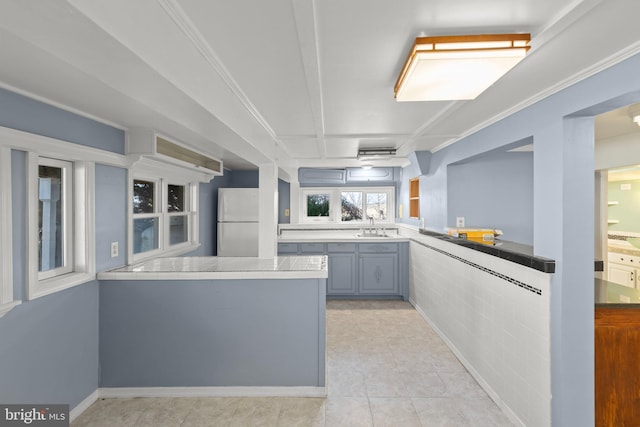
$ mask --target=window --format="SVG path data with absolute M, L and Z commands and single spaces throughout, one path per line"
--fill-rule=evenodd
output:
M 133 185 L 133 253 L 136 254 L 160 249 L 159 234 L 160 213 L 156 200 L 158 199 L 156 190 L 158 186 L 156 182 L 144 180 L 134 180 Z
M 305 188 L 302 193 L 302 222 L 314 222 L 351 223 L 364 222 L 372 218 L 377 222 L 393 222 L 394 188 L 389 187 L 345 188 L 338 187 L 334 188 Z M 340 200 L 340 204 L 334 203 L 335 200 Z
M 72 163 L 67 161 L 40 158 L 38 169 L 38 271 L 40 280 L 71 272 L 73 267 L 72 262 L 73 247 L 72 232 L 73 205 L 72 200 Z
M 197 183 L 182 182 L 178 179 L 165 179 L 144 177 L 140 176 L 133 179 L 132 184 L 132 221 L 131 244 L 132 248 L 130 261 L 135 262 L 158 255 L 176 255 L 194 250 L 198 245 L 197 222 Z
M 95 257 L 93 240 L 94 230 L 93 212 L 94 208 L 93 186 L 95 165 L 91 162 L 71 161 L 41 156 L 31 151 L 28 155 L 28 217 L 29 275 L 27 297 L 33 299 L 95 279 Z

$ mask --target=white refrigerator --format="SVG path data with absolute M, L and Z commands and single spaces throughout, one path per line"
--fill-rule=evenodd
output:
M 258 257 L 258 211 L 258 188 L 219 188 L 218 193 L 217 252 L 218 256 L 235 256 Z

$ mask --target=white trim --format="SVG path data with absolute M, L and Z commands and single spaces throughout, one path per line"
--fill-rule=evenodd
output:
M 6 83 L 7 82 L 0 82 L 0 88 L 2 88 L 39 102 L 49 105 L 74 114 L 100 123 L 105 125 L 125 131 L 128 129 L 122 125 L 100 117 L 90 114 L 86 112 L 52 100 L 43 96 L 36 94 Z
M 507 416 L 512 422 L 519 426 L 526 427 L 525 423 L 518 417 L 504 401 L 500 399 L 498 394 L 493 389 L 475 369 L 463 356 L 461 352 L 457 348 L 426 314 L 411 296 L 408 301 L 426 322 L 444 342 L 454 354 L 461 363 L 496 404 Z
M 12 187 L 11 172 L 11 150 L 6 147 L 0 147 L 0 217 L 3 219 L 0 228 L 0 318 L 19 303 L 14 303 L 13 294 L 13 271 L 12 244 L 13 240 L 12 235 L 12 208 L 11 191 Z
M 137 163 L 128 171 L 127 208 L 127 239 L 128 243 L 127 258 L 127 265 L 158 257 L 176 256 L 192 252 L 200 247 L 199 228 L 199 185 L 198 174 L 165 164 L 161 169 L 155 161 Z M 134 231 L 133 227 L 134 219 L 158 218 L 158 248 L 134 254 Z M 154 213 L 133 213 L 133 183 L 137 180 L 154 182 Z M 186 216 L 188 225 L 188 241 L 170 246 L 169 226 L 171 216 Z M 185 187 L 185 211 L 173 213 L 168 212 L 168 185 L 180 185 Z
M 175 182 L 197 182 L 208 183 L 217 176 L 221 176 L 222 174 L 218 175 L 211 173 L 196 170 L 194 166 L 185 162 L 179 162 L 178 160 L 164 161 L 160 154 L 155 157 L 147 157 L 137 154 L 131 154 L 127 156 L 131 162 L 131 169 L 135 171 L 136 176 L 153 176 L 164 177 L 168 174 Z
M 323 398 L 327 397 L 327 387 L 321 387 L 103 387 L 95 390 L 71 410 L 69 416 L 71 423 L 75 420 L 100 398 L 136 398 L 141 397 L 154 398 L 209 397 L 278 397 Z
M 68 421 L 72 422 L 89 408 L 92 404 L 96 402 L 100 396 L 100 389 L 96 389 L 88 396 L 76 406 L 70 410 L 69 416 L 70 420 Z
M 1 305 L 0 306 L 0 318 L 2 317 L 14 308 L 22 303 L 22 301 L 17 300 L 11 302 L 5 303 Z
M 243 387 L 224 386 L 220 387 L 115 387 L 99 388 L 99 398 L 123 398 L 146 397 L 327 397 L 327 392 L 326 387 Z
M 387 214 L 388 218 L 383 221 L 377 219 L 376 224 L 387 226 L 395 224 L 395 186 L 386 186 L 364 187 L 360 186 L 338 187 L 331 186 L 329 187 L 306 187 L 300 188 L 300 196 L 298 205 L 298 209 L 300 218 L 298 225 L 303 225 L 320 224 L 336 226 L 348 226 L 361 228 L 369 224 L 368 220 L 364 219 L 359 221 L 342 221 L 341 198 L 341 192 L 361 192 L 363 197 L 362 203 L 363 215 L 366 215 L 366 193 L 386 193 L 388 198 L 387 203 Z M 310 194 L 329 194 L 329 217 L 307 217 L 307 196 Z
M 75 203 L 76 197 L 74 186 L 75 181 L 74 176 L 74 166 L 71 161 L 56 159 L 45 157 L 38 157 L 38 166 L 44 166 L 57 168 L 61 170 L 61 189 L 59 202 L 62 206 L 61 212 L 62 216 L 62 247 L 63 253 L 61 266 L 49 269 L 45 271 L 39 271 L 38 276 L 39 280 L 42 281 L 54 277 L 70 273 L 74 271 L 74 255 L 75 251 L 74 226 L 74 217 L 78 216 Z M 35 194 L 40 194 L 40 184 L 35 188 L 39 191 Z M 30 192 L 27 197 L 32 197 Z
M 75 247 L 72 258 L 72 272 L 40 280 L 38 268 L 38 172 L 39 158 L 43 153 L 30 151 L 27 155 L 27 231 L 27 250 L 28 256 L 26 298 L 30 300 L 70 288 L 96 279 L 95 278 L 95 163 L 88 161 L 73 161 L 73 208 L 74 212 L 73 229 L 73 246 Z M 75 156 L 69 155 L 67 159 L 73 160 Z
M 29 152 L 34 152 L 41 156 L 78 161 L 94 162 L 118 167 L 127 168 L 131 165 L 131 159 L 124 155 L 57 139 L 0 126 L 0 147 L 7 147 Z

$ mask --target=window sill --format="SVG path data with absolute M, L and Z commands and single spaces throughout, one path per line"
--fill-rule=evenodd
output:
M 10 311 L 17 306 L 21 304 L 22 301 L 13 301 L 8 303 L 2 304 L 0 306 L 0 318 L 2 317 Z
M 148 256 L 137 258 L 137 257 L 129 264 L 137 264 L 152 259 L 177 256 L 184 255 L 194 251 L 201 247 L 201 243 L 195 243 L 182 245 L 178 247 L 163 251 L 154 251 Z
M 31 300 L 55 293 L 60 291 L 86 283 L 96 279 L 96 275 L 82 272 L 78 273 L 71 273 L 44 280 L 39 280 L 29 291 L 29 300 Z

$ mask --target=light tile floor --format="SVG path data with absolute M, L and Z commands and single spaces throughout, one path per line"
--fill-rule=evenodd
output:
M 328 398 L 160 398 L 100 399 L 73 422 L 73 426 L 133 426 L 138 427 L 187 426 L 377 426 L 409 427 L 414 426 L 490 427 L 513 426 L 510 422 L 470 375 L 441 340 L 408 303 L 399 301 L 360 301 L 328 300 L 327 310 Z

